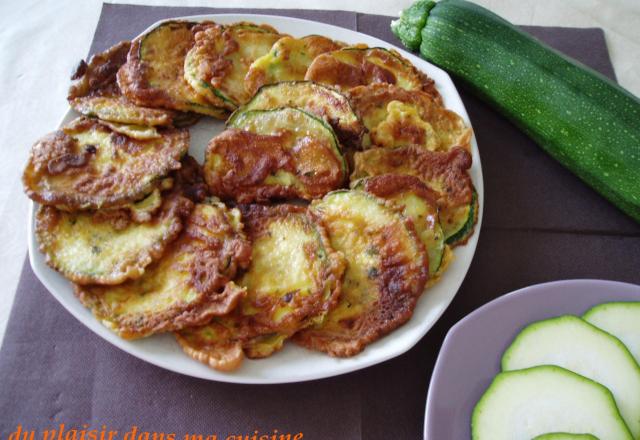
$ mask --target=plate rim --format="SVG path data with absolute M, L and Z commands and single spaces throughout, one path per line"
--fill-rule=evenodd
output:
M 40 253 L 34 230 L 36 203 L 31 200 L 28 212 L 28 225 L 27 229 L 28 239 L 29 261 L 33 272 L 57 302 L 84 326 L 102 339 L 129 354 L 139 359 L 161 368 L 177 373 L 206 380 L 229 383 L 250 384 L 267 384 L 296 383 L 327 378 L 349 373 L 384 362 L 404 354 L 420 342 L 448 308 L 459 291 L 461 285 L 464 280 L 473 261 L 481 229 L 484 209 L 484 182 L 480 154 L 474 132 L 472 139 L 473 166 L 477 175 L 473 182 L 478 194 L 479 204 L 478 218 L 473 235 L 464 247 L 469 254 L 467 263 L 458 279 L 454 283 L 453 293 L 439 304 L 440 308 L 429 324 L 420 329 L 418 337 L 408 343 L 394 347 L 387 335 L 376 342 L 387 341 L 386 353 L 358 362 L 357 355 L 347 359 L 352 365 L 340 365 L 341 358 L 331 358 L 337 361 L 335 370 L 304 374 L 294 377 L 271 378 L 262 376 L 250 378 L 239 374 L 219 372 L 211 369 L 214 374 L 200 374 L 171 366 L 156 360 L 154 356 L 139 352 L 129 345 L 132 341 L 123 340 L 114 335 L 94 317 L 92 325 L 88 324 L 83 316 L 75 311 L 53 287 L 49 278 L 54 270 L 45 264 L 36 261 L 36 254 Z M 328 28 L 327 33 L 332 37 L 331 32 L 346 32 L 375 41 L 376 46 L 395 50 L 414 63 L 427 65 L 444 79 L 449 82 L 462 110 L 461 116 L 473 132 L 473 127 L 459 92 L 448 73 L 442 69 L 390 43 L 368 34 L 322 22 L 278 15 L 233 13 L 222 14 L 201 14 L 166 18 L 155 22 L 138 35 L 143 34 L 165 22 L 178 20 L 197 21 L 224 19 L 239 21 L 245 20 L 260 21 L 270 25 L 270 20 L 292 22 L 299 25 L 308 24 Z M 73 110 L 69 108 L 58 124 L 58 129 L 73 114 Z M 156 335 L 156 337 L 166 337 L 166 335 Z
M 499 296 L 482 305 L 466 315 L 454 324 L 447 332 L 439 351 L 429 382 L 425 407 L 425 411 L 423 431 L 423 439 L 428 440 L 428 435 L 430 414 L 432 413 L 434 404 L 431 398 L 432 394 L 430 392 L 445 368 L 442 359 L 443 354 L 452 340 L 468 322 L 470 322 L 495 308 L 511 302 L 517 301 L 524 296 L 534 295 L 541 290 L 560 289 L 568 285 L 587 285 L 591 288 L 596 286 L 616 292 L 616 288 L 623 288 L 631 290 L 636 290 L 640 295 L 640 285 L 628 282 L 596 278 L 571 278 L 544 282 L 522 287 Z M 550 316 L 556 316 L 552 310 L 550 310 Z M 522 326 L 530 324 L 530 322 L 523 322 Z M 613 299 L 611 301 L 615 302 L 617 300 Z

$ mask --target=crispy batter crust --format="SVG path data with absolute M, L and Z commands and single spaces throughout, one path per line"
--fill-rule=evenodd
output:
M 351 177 L 352 181 L 364 177 L 385 174 L 404 174 L 418 177 L 426 184 L 438 193 L 438 204 L 442 207 L 452 207 L 465 205 L 471 202 L 473 191 L 472 181 L 467 172 L 471 165 L 471 155 L 465 149 L 456 147 L 447 152 L 432 152 L 418 146 L 409 146 L 393 149 L 377 148 L 355 153 L 355 168 Z
M 277 41 L 269 52 L 270 64 L 264 65 L 255 63 L 251 65 L 245 77 L 245 88 L 250 96 L 254 95 L 259 88 L 263 85 L 282 81 L 303 80 L 310 64 L 318 55 L 343 48 L 344 44 L 319 35 L 309 35 L 299 39 L 286 36 Z M 280 67 L 279 71 L 271 72 L 275 66 Z
M 212 139 L 207 148 L 205 162 L 205 178 L 213 194 L 222 198 L 234 200 L 239 203 L 264 202 L 275 199 L 291 199 L 296 198 L 311 199 L 319 197 L 332 190 L 340 187 L 344 179 L 341 165 L 329 146 L 318 138 L 306 137 L 290 148 L 285 148 L 294 142 L 294 134 L 288 130 L 272 135 L 264 135 L 236 129 L 228 129 Z M 267 184 L 265 180 L 279 171 L 287 172 L 295 176 L 300 185 Z
M 206 28 L 220 26 L 210 22 L 197 23 L 180 21 L 173 21 L 164 23 L 150 32 L 137 38 L 132 43 L 127 57 L 127 61 L 117 72 L 117 82 L 124 95 L 130 100 L 138 105 L 201 113 L 220 118 L 226 118 L 226 111 L 206 101 L 191 88 L 184 77 L 184 60 L 187 53 L 195 43 L 194 34 Z M 167 41 L 157 47 L 150 48 L 150 54 L 154 59 L 153 63 L 145 59 L 141 49 L 146 39 L 155 32 L 163 32 L 167 31 Z
M 213 26 L 204 28 L 195 33 L 195 43 L 187 57 L 188 62 L 195 63 L 194 77 L 192 84 L 196 89 L 213 87 L 223 94 L 226 98 L 222 105 L 232 110 L 239 104 L 246 102 L 252 95 L 245 90 L 244 83 L 244 78 L 251 64 L 255 59 L 268 51 L 272 44 L 276 42 L 280 37 L 276 30 L 269 26 L 265 25 L 258 26 L 251 23 L 237 23 L 229 26 Z M 204 89 L 202 94 L 210 100 L 221 101 L 214 93 L 207 93 Z M 244 52 L 245 47 L 250 50 Z
M 343 290 L 343 298 L 337 309 L 330 312 L 324 324 L 301 331 L 294 336 L 296 342 L 308 348 L 323 351 L 335 357 L 349 357 L 361 352 L 367 345 L 400 326 L 411 318 L 417 301 L 423 290 L 428 277 L 428 262 L 423 244 L 418 238 L 412 224 L 402 217 L 394 206 L 372 196 L 363 196 L 393 213 L 394 220 L 382 226 L 377 227 L 367 221 L 363 225 L 356 220 L 357 230 L 346 230 L 336 227 L 334 222 L 342 222 L 346 219 L 353 219 L 352 214 L 343 210 L 336 212 L 324 209 L 322 200 L 312 205 L 312 210 L 323 222 L 337 250 L 344 252 L 350 265 L 364 260 L 352 254 L 363 250 L 351 248 L 341 248 L 349 241 L 348 236 L 341 246 L 337 244 L 341 239 L 338 235 L 343 233 L 347 235 L 355 233 L 367 234 L 369 249 L 375 249 L 379 256 L 379 265 L 369 269 L 368 278 L 373 280 L 375 292 L 367 291 L 364 295 L 376 297 L 368 302 L 359 295 L 349 295 L 349 290 L 354 289 L 349 271 L 356 271 L 351 265 L 347 270 Z M 350 314 L 343 318 L 335 316 L 340 307 L 344 310 L 353 307 L 362 306 L 359 314 Z M 355 303 L 344 303 L 355 299 Z
M 158 125 L 167 126 L 171 125 L 175 113 L 171 111 L 138 106 L 127 100 L 122 94 L 116 82 L 116 75 L 118 70 L 125 62 L 131 45 L 129 41 L 123 41 L 102 52 L 94 55 L 87 64 L 83 59 L 72 77 L 73 81 L 68 92 L 68 101 L 75 110 L 87 116 L 96 116 L 102 119 L 116 122 L 154 126 Z
M 317 236 L 318 242 L 306 242 L 304 246 L 305 260 L 311 264 L 312 290 L 306 293 L 296 290 L 289 292 L 260 292 L 252 291 L 251 285 L 263 275 L 256 267 L 264 265 L 266 261 L 256 261 L 257 258 L 270 259 L 269 255 L 253 256 L 252 265 L 238 282 L 248 288 L 247 295 L 231 314 L 215 319 L 205 326 L 185 329 L 175 335 L 187 354 L 215 369 L 226 371 L 237 368 L 244 357 L 257 358 L 266 357 L 282 348 L 283 342 L 299 329 L 322 320 L 326 314 L 335 306 L 339 298 L 344 265 L 342 258 L 330 248 L 329 240 L 323 228 L 318 225 L 304 207 L 291 205 L 264 206 L 260 205 L 240 205 L 247 232 L 255 246 L 262 240 L 269 240 L 273 233 L 271 226 L 276 222 L 293 222 L 307 234 Z M 289 269 L 294 272 L 307 269 L 293 266 Z M 278 240 L 291 239 L 276 232 Z M 321 261 L 317 256 L 322 253 L 326 254 Z M 264 287 L 258 282 L 254 287 Z M 247 277 L 254 277 L 251 283 Z M 282 267 L 272 269 L 282 271 Z
M 364 190 L 377 196 L 385 199 L 401 193 L 411 192 L 435 206 L 439 195 L 434 191 L 425 185 L 419 178 L 409 175 L 387 174 L 364 179 Z
M 304 79 L 327 84 L 343 89 L 348 89 L 359 86 L 377 83 L 384 83 L 398 85 L 398 75 L 394 72 L 401 72 L 405 75 L 413 78 L 411 90 L 420 90 L 432 96 L 435 101 L 441 104 L 442 100 L 433 80 L 417 69 L 397 52 L 393 50 L 385 50 L 378 48 L 365 49 L 361 48 L 356 49 L 352 47 L 318 55 L 308 69 Z
M 463 147 L 470 152 L 471 130 L 465 126 L 464 121 L 456 113 L 445 109 L 435 100 L 433 96 L 421 91 L 409 91 L 393 85 L 387 84 L 374 83 L 366 86 L 358 86 L 349 91 L 350 101 L 369 131 L 370 141 L 374 146 L 385 146 L 385 139 L 376 132 L 383 124 L 392 124 L 385 129 L 396 144 L 402 141 L 405 145 L 412 144 L 427 146 L 432 143 L 432 149 L 445 150 L 455 146 Z M 388 118 L 389 105 L 393 100 L 406 104 L 415 108 L 420 119 L 432 127 L 433 133 L 428 132 L 422 127 L 410 118 L 402 117 L 392 122 L 381 120 L 380 116 Z
M 89 209 L 119 206 L 141 198 L 152 191 L 160 178 L 169 172 L 180 167 L 180 159 L 186 152 L 189 146 L 189 131 L 173 129 L 159 129 L 162 138 L 145 141 L 135 140 L 114 132 L 100 121 L 81 117 L 59 130 L 44 137 L 33 146 L 22 178 L 26 194 L 40 204 L 63 206 L 68 210 Z M 100 137 L 101 141 L 88 141 L 78 140 L 83 136 Z
M 251 247 L 241 231 L 241 225 L 231 218 L 232 214 L 220 204 L 211 205 L 199 204 L 193 211 L 182 234 L 169 246 L 164 257 L 157 263 L 149 267 L 141 278 L 116 286 L 75 286 L 76 296 L 103 322 L 124 338 L 138 338 L 161 332 L 178 330 L 186 327 L 204 324 L 214 316 L 221 316 L 233 310 L 246 292 L 231 281 L 239 270 L 248 266 L 251 258 Z

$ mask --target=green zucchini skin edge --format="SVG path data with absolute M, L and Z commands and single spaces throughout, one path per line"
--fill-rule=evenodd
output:
M 636 221 L 640 223 L 640 100 L 604 76 L 547 46 L 486 9 L 463 0 L 442 0 L 431 9 L 421 34 L 420 54 L 425 59 L 443 68 L 461 80 L 473 92 L 493 106 L 535 141 L 549 154 Z

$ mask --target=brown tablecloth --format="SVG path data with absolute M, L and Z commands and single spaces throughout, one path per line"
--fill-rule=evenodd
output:
M 572 278 L 602 278 L 640 283 L 640 227 L 550 158 L 522 133 L 480 101 L 462 90 L 462 96 L 474 127 L 481 153 L 485 182 L 485 212 L 478 248 L 469 272 L 454 301 L 435 327 L 411 351 L 391 361 L 348 375 L 306 383 L 265 386 L 248 386 L 208 382 L 168 372 L 143 362 L 111 346 L 82 326 L 53 299 L 25 263 L 0 356 L 0 439 L 6 440 L 19 423 L 25 429 L 36 429 L 34 440 L 40 440 L 42 429 L 88 425 L 99 430 L 103 426 L 120 432 L 113 440 L 147 440 L 143 438 L 123 438 L 133 425 L 140 431 L 173 434 L 180 440 L 188 433 L 215 434 L 224 440 L 229 434 L 242 435 L 303 432 L 305 439 L 416 439 L 421 437 L 427 388 L 434 362 L 446 331 L 463 316 L 492 299 L 517 288 L 545 281 Z M 105 4 L 90 51 L 99 51 L 120 40 L 132 38 L 155 21 L 172 16 L 226 12 L 246 12 L 293 16 L 330 23 L 363 32 L 399 44 L 389 31 L 389 17 L 338 11 L 264 10 L 153 7 Z M 610 77 L 614 77 L 602 30 L 530 27 L 525 29 L 557 48 Z

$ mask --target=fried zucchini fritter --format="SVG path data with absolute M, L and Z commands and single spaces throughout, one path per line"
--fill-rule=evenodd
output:
M 231 110 L 246 102 L 252 95 L 245 90 L 244 78 L 252 62 L 268 52 L 274 43 L 282 37 L 276 30 L 269 26 L 265 25 L 260 26 L 249 23 L 238 23 L 227 26 L 209 26 L 199 30 L 195 35 L 195 45 L 187 53 L 184 63 L 185 80 L 196 90 L 209 101 L 216 103 L 222 101 L 222 105 Z
M 238 284 L 247 289 L 247 295 L 230 315 L 216 318 L 206 326 L 178 331 L 177 338 L 187 353 L 196 359 L 220 370 L 229 370 L 238 367 L 244 355 L 251 358 L 265 357 L 280 349 L 286 339 L 302 328 L 321 323 L 339 298 L 344 262 L 340 256 L 332 250 L 325 232 L 303 207 L 290 205 L 265 206 L 255 205 L 240 206 L 246 225 L 246 230 L 253 243 L 252 263 L 248 271 L 237 280 Z
M 356 153 L 354 157 L 355 167 L 351 177 L 352 181 L 365 177 L 386 174 L 403 174 L 417 177 L 438 194 L 437 202 L 440 209 L 440 220 L 445 236 L 446 242 L 451 245 L 463 244 L 473 232 L 474 226 L 477 220 L 478 206 L 477 197 L 470 177 L 468 173 L 472 159 L 470 153 L 463 148 L 455 147 L 447 152 L 433 152 L 418 146 L 408 146 L 397 148 L 376 148 Z
M 380 83 L 388 83 L 410 91 L 422 91 L 432 96 L 436 102 L 441 104 L 442 100 L 433 80 L 429 78 L 393 49 L 359 47 L 349 47 L 319 55 L 308 68 L 305 79 L 329 85 L 345 90 L 358 86 Z
M 198 113 L 225 120 L 228 113 L 223 107 L 223 102 L 212 103 L 200 96 L 187 82 L 184 77 L 184 63 L 186 54 L 195 43 L 194 33 L 206 28 L 219 26 L 210 22 L 197 23 L 182 21 L 169 21 L 161 24 L 149 32 L 135 39 L 132 43 L 125 63 L 117 72 L 117 82 L 123 94 L 136 105 Z
M 68 101 L 73 109 L 86 116 L 97 117 L 103 120 L 112 122 L 145 126 L 171 126 L 176 114 L 170 110 L 156 109 L 135 105 L 123 96 L 116 82 L 116 75 L 118 70 L 126 61 L 131 44 L 129 41 L 123 41 L 102 52 L 94 55 L 87 63 L 82 60 L 72 78 L 72 83 L 68 93 Z
M 30 198 L 42 204 L 63 207 L 67 210 L 90 209 L 120 206 L 139 199 L 152 192 L 162 178 L 171 171 L 180 167 L 180 159 L 187 152 L 189 145 L 189 131 L 176 129 L 158 129 L 161 138 L 143 141 L 133 139 L 113 131 L 105 124 L 97 120 L 80 117 L 57 131 L 44 137 L 33 146 L 23 177 L 24 190 Z
M 223 204 L 213 202 L 196 205 L 178 239 L 170 245 L 161 259 L 147 268 L 142 277 L 116 286 L 75 286 L 76 294 L 84 305 L 105 325 L 125 339 L 138 338 L 161 332 L 178 330 L 185 327 L 204 324 L 213 317 L 230 313 L 245 294 L 245 290 L 232 283 L 238 269 L 245 268 L 250 264 L 251 246 L 243 234 L 239 210 L 228 210 Z
M 309 66 L 318 55 L 343 48 L 344 44 L 319 35 L 309 35 L 298 39 L 288 36 L 282 37 L 272 46 L 268 53 L 256 59 L 251 65 L 245 77 L 245 88 L 249 96 L 253 96 L 259 88 L 266 84 L 270 84 L 285 81 L 296 81 L 303 80 Z
M 269 84 L 262 87 L 247 104 L 238 109 L 230 118 L 228 124 L 232 124 L 236 116 L 247 110 L 268 110 L 285 107 L 295 107 L 321 118 L 331 125 L 341 143 L 351 147 L 358 148 L 365 128 L 354 111 L 346 96 L 329 87 L 309 81 L 286 81 L 273 84 Z
M 87 211 L 71 212 L 61 211 L 52 206 L 40 206 L 37 212 L 35 232 L 41 252 L 45 253 L 47 264 L 73 282 L 80 284 L 96 284 L 113 285 L 142 276 L 147 266 L 161 257 L 167 245 L 177 237 L 182 228 L 184 218 L 188 216 L 193 204 L 181 195 L 166 196 L 162 202 L 158 212 L 150 216 L 150 220 L 143 222 L 136 222 L 131 214 L 125 209 L 102 211 Z
M 431 279 L 441 273 L 441 265 L 445 251 L 445 239 L 439 218 L 437 202 L 438 194 L 428 187 L 417 177 L 406 175 L 387 174 L 362 179 L 356 182 L 353 189 L 360 189 L 386 200 L 390 201 L 399 207 L 405 217 L 412 222 L 419 237 L 428 252 L 429 262 L 429 273 Z
M 460 116 L 436 103 L 430 95 L 420 91 L 409 91 L 392 85 L 379 83 L 352 88 L 349 93 L 352 105 L 361 118 L 368 132 L 363 139 L 363 148 L 380 147 L 393 148 L 412 144 L 422 146 L 431 151 L 446 151 L 455 146 L 462 147 L 470 151 L 471 129 L 467 127 Z
M 347 168 L 333 131 L 325 122 L 293 107 L 274 110 L 254 110 L 243 112 L 230 121 L 228 129 L 211 140 L 206 150 L 204 170 L 206 180 L 213 195 L 240 203 L 261 202 L 277 199 L 291 199 L 295 198 L 310 199 L 320 197 L 332 190 L 340 187 L 346 178 Z
M 297 333 L 294 337 L 297 342 L 308 348 L 323 351 L 333 356 L 343 357 L 352 356 L 362 351 L 366 345 L 378 339 L 409 320 L 428 278 L 428 259 L 424 246 L 417 236 L 412 224 L 403 217 L 396 207 L 366 192 L 354 190 L 333 192 L 312 203 L 311 210 L 320 220 L 327 230 L 332 247 L 343 254 L 347 261 L 341 296 L 337 306 L 330 311 L 323 322 Z

